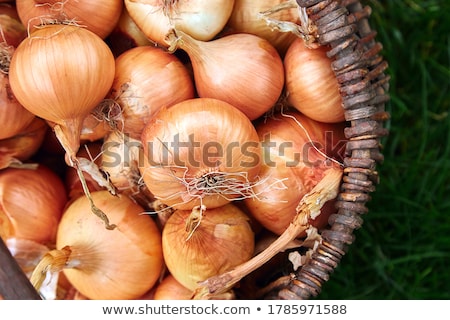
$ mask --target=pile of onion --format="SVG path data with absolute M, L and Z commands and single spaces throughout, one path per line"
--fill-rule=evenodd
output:
M 8 6 L 0 5 L 0 68 L 0 190 L 0 235 L 28 268 L 32 265 L 31 283 L 39 290 L 57 275 L 63 284 L 85 299 L 162 299 L 235 298 L 233 288 L 242 279 L 291 246 L 309 248 L 307 242 L 320 241 L 319 231 L 327 226 L 329 215 L 335 212 L 335 201 L 342 175 L 345 118 L 338 85 L 326 47 L 315 45 L 315 27 L 309 24 L 308 15 L 292 0 L 212 0 L 208 1 L 110 0 L 91 1 L 19 0 Z M 254 242 L 266 234 L 273 236 L 259 249 Z M 42 163 L 54 163 L 54 171 Z

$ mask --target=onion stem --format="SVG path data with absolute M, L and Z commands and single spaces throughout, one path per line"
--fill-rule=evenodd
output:
M 83 173 L 82 167 L 79 160 L 76 156 L 76 152 L 78 151 L 79 147 L 79 139 L 77 134 L 72 131 L 76 126 L 64 128 L 61 125 L 57 124 L 53 127 L 56 135 L 58 139 L 65 151 L 68 158 L 69 165 L 75 169 L 79 178 L 84 192 L 89 201 L 91 207 L 91 211 L 102 220 L 105 224 L 105 229 L 112 230 L 116 228 L 116 224 L 110 224 L 109 219 L 105 213 L 96 206 L 93 200 Z M 74 138 L 78 141 L 73 141 Z M 73 140 L 69 140 L 70 137 Z
M 48 273 L 51 275 L 59 272 L 66 267 L 67 262 L 71 255 L 72 251 L 68 245 L 59 250 L 55 249 L 50 251 L 46 253 L 34 269 L 30 279 L 30 281 L 37 291 L 39 291 Z
M 280 32 L 288 33 L 289 32 L 294 34 L 304 40 L 306 45 L 311 48 L 313 48 L 316 46 L 312 44 L 315 42 L 315 33 L 317 28 L 314 26 L 309 18 L 305 7 L 300 7 L 297 2 L 293 0 L 291 0 L 278 4 L 273 7 L 258 14 L 259 18 L 265 21 L 268 26 Z M 285 21 L 269 18 L 270 14 L 276 13 L 280 11 L 294 8 L 298 8 L 298 12 L 300 20 L 300 24 L 295 23 L 293 22 Z
M 288 227 L 271 245 L 248 261 L 238 266 L 234 269 L 220 275 L 214 276 L 200 283 L 194 294 L 194 299 L 203 299 L 210 298 L 230 290 L 241 279 L 266 263 L 278 253 L 284 251 L 287 245 L 292 241 L 300 234 L 309 228 L 309 218 L 318 216 L 323 205 L 329 200 L 336 198 L 338 193 L 342 175 L 342 168 L 333 168 L 327 170 L 322 180 L 307 194 L 301 200 L 297 208 L 297 213 L 293 221 Z

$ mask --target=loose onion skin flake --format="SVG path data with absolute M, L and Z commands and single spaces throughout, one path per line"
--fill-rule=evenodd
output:
M 192 213 L 191 211 L 176 210 L 167 222 L 163 230 L 162 240 L 164 259 L 168 269 L 177 281 L 185 287 L 191 290 L 196 290 L 199 281 L 204 280 L 211 276 L 227 271 L 251 258 L 254 250 L 254 234 L 251 228 L 249 217 L 231 203 L 221 207 L 205 211 L 202 221 L 194 233 L 189 238 L 189 232 L 186 228 L 186 221 Z M 201 210 L 199 207 L 193 210 Z
M 190 210 L 195 206 L 203 205 L 207 208 L 219 207 L 234 199 L 240 199 L 250 196 L 251 186 L 259 171 L 260 165 L 260 146 L 256 131 L 252 123 L 241 111 L 229 104 L 220 100 L 205 98 L 196 98 L 186 100 L 171 107 L 162 109 L 151 120 L 144 129 L 141 140 L 143 147 L 144 153 L 140 169 L 143 180 L 152 194 L 162 202 L 177 209 Z

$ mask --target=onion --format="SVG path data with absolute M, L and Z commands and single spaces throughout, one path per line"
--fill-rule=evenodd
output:
M 0 38 L 0 42 L 4 43 L 9 46 L 16 47 L 19 45 L 22 40 L 26 38 L 27 34 L 26 28 L 22 23 L 17 12 L 16 8 L 14 3 L 9 4 L 5 3 L 0 3 L 0 23 L 1 29 Z
M 35 269 L 31 278 L 33 284 L 38 289 L 50 267 L 53 272 L 63 271 L 70 283 L 82 294 L 91 299 L 137 299 L 152 288 L 160 276 L 163 265 L 161 243 L 161 233 L 152 219 L 146 215 L 142 215 L 143 209 L 126 196 L 113 196 L 106 191 L 96 191 L 91 194 L 94 200 L 102 210 L 108 214 L 117 226 L 114 230 L 106 230 L 100 221 L 90 214 L 90 204 L 86 197 L 80 197 L 68 206 L 64 213 L 58 228 L 56 249 L 47 253 Z
M 160 108 L 169 106 L 187 99 L 194 98 L 194 85 L 191 77 L 187 69 L 183 64 L 176 56 L 165 51 L 160 48 L 148 46 L 140 46 L 126 51 L 116 59 L 116 73 L 112 88 L 111 98 L 120 106 L 122 111 L 123 127 L 119 128 L 133 139 L 140 139 L 141 134 L 145 125 L 149 120 Z
M 255 126 L 263 147 L 263 161 L 259 177 L 260 183 L 254 184 L 253 189 L 255 198 L 243 200 L 251 215 L 268 230 L 280 235 L 292 221 L 296 214 L 296 209 L 304 195 L 311 191 L 316 184 L 323 179 L 325 172 L 331 167 L 340 167 L 337 159 L 341 159 L 345 143 L 343 132 L 345 124 L 328 124 L 315 121 L 297 112 L 289 112 L 260 122 Z M 327 223 L 329 215 L 335 211 L 334 206 L 331 202 L 322 208 L 322 213 L 316 220 L 310 219 L 311 224 L 319 228 L 324 227 Z
M 186 229 L 186 220 L 191 215 L 191 211 L 178 210 L 169 218 L 163 230 L 162 237 L 163 255 L 168 269 L 177 281 L 185 287 L 191 290 L 195 290 L 199 282 L 211 276 L 227 271 L 251 258 L 254 250 L 254 235 L 247 216 L 232 203 L 218 208 L 206 210 L 201 223 L 191 236 Z M 192 210 L 200 210 L 198 207 Z
M 69 21 L 84 26 L 101 38 L 104 38 L 111 33 L 118 21 L 123 7 L 123 0 L 62 0 L 16 0 L 16 5 L 18 13 L 23 24 L 28 27 L 29 33 L 34 32 L 35 28 L 42 24 L 66 22 Z
M 206 98 L 196 98 L 186 100 L 171 107 L 162 109 L 149 122 L 142 133 L 143 155 L 143 161 L 140 165 L 140 169 L 143 180 L 153 195 L 164 203 L 175 208 L 189 210 L 196 206 L 201 204 L 209 208 L 217 207 L 225 204 L 232 200 L 248 197 L 252 182 L 259 172 L 260 162 L 260 146 L 255 128 L 248 118 L 236 108 L 225 102 L 219 100 Z
M 80 143 L 80 134 L 84 118 L 99 104 L 109 91 L 114 78 L 115 67 L 113 54 L 104 41 L 89 30 L 73 25 L 56 24 L 43 26 L 35 31 L 18 46 L 11 60 L 10 69 L 10 83 L 14 94 L 19 102 L 29 111 L 51 123 L 59 141 L 66 151 L 67 161 L 70 166 L 76 167 L 81 181 L 85 181 L 76 156 Z M 92 202 L 94 214 L 101 216 L 108 228 L 112 227 L 105 216 L 99 212 Z M 89 191 L 86 186 L 85 193 L 89 198 Z
M 173 0 L 169 1 L 153 0 L 125 0 L 124 3 L 131 17 L 146 36 L 161 46 L 167 47 L 171 44 L 166 39 L 167 34 L 174 28 L 177 30 L 182 31 L 199 40 L 206 41 L 213 39 L 224 27 L 230 16 L 234 4 L 234 0 Z
M 61 179 L 52 170 L 40 164 L 36 169 L 8 168 L 0 171 L 0 234 L 3 239 L 12 238 L 17 238 L 29 240 L 45 244 L 54 244 L 57 229 L 67 198 L 64 185 Z
M 206 42 L 196 40 L 184 33 L 177 33 L 174 45 L 186 51 L 191 60 L 197 92 L 200 97 L 220 99 L 231 104 L 242 111 L 252 120 L 256 119 L 272 108 L 279 98 L 283 89 L 284 81 L 283 63 L 277 51 L 266 39 L 250 34 L 233 34 Z
M 104 139 L 100 156 L 100 167 L 108 176 L 108 178 L 118 191 L 120 193 L 127 195 L 145 208 L 150 208 L 153 197 L 146 186 L 142 181 L 139 169 L 139 165 L 142 155 L 142 145 L 140 141 L 132 138 L 121 132 L 117 131 L 113 131 Z
M 109 35 L 106 41 L 116 57 L 128 50 L 135 47 L 140 46 L 145 46 L 153 44 L 147 37 L 139 28 L 134 21 L 130 16 L 125 6 L 123 6 L 122 12 L 120 16 L 119 20 L 115 27 Z
M 284 59 L 284 63 L 286 79 L 286 88 L 288 96 L 288 102 L 294 107 L 307 116 L 317 121 L 330 123 L 341 122 L 345 120 L 341 97 L 337 80 L 331 68 L 332 61 L 326 54 L 328 48 L 324 46 L 313 49 L 307 47 L 302 39 L 298 38 L 289 48 Z
M 48 131 L 49 127 L 45 121 L 37 117 L 31 122 L 31 124 L 20 133 L 10 138 L 6 139 L 0 140 L 0 170 L 10 166 L 28 166 L 22 162 L 30 159 L 40 148 Z
M 193 292 L 182 285 L 169 273 L 157 286 L 154 292 L 154 297 L 153 295 L 154 300 L 188 300 L 193 296 Z
M 10 68 L 10 77 L 11 87 L 16 97 L 23 106 L 36 115 L 46 120 L 54 123 L 58 127 L 67 143 L 62 143 L 67 152 L 71 156 L 78 151 L 81 126 L 84 118 L 96 107 L 109 91 L 114 77 L 114 57 L 105 43 L 93 33 L 83 28 L 72 25 L 47 25 L 36 31 L 19 45 L 12 58 Z
M 19 18 L 15 6 L 11 4 L 6 4 L 2 3 L 0 6 L 0 125 L 2 129 L 0 132 L 0 139 L 10 138 L 18 134 L 30 124 L 34 118 L 34 114 L 25 109 L 16 99 L 10 88 L 9 79 L 9 73 L 10 61 L 16 47 L 26 38 L 27 34 L 26 30 Z
M 280 21 L 300 24 L 298 9 L 294 7 L 289 7 L 282 10 L 275 11 L 276 7 L 288 3 L 286 0 L 261 0 L 257 1 L 251 0 L 235 0 L 235 4 L 229 20 L 227 24 L 234 32 L 249 33 L 257 35 L 268 40 L 279 52 L 282 57 L 290 45 L 297 37 L 296 34 L 283 32 L 274 28 L 268 24 L 263 15 L 265 13 L 270 19 Z

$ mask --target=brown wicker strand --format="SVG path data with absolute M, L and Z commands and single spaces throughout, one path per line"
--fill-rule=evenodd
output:
M 388 100 L 389 77 L 384 74 L 388 66 L 380 55 L 382 45 L 374 40 L 376 34 L 370 27 L 368 21 L 371 11 L 370 7 L 363 7 L 359 1 L 351 0 L 334 1 L 296 0 L 300 7 L 304 7 L 313 23 L 317 26 L 318 44 L 331 46 L 327 56 L 334 59 L 331 66 L 338 80 L 345 116 L 350 125 L 344 132 L 349 141 L 347 142 L 344 175 L 336 206 L 337 212 L 329 217 L 330 227 L 322 232 L 322 242 L 307 263 L 296 271 L 292 278 L 284 287 L 280 288 L 277 295 L 271 294 L 270 299 L 308 299 L 316 296 L 320 293 L 322 285 L 327 281 L 354 240 L 354 230 L 360 228 L 363 222 L 361 215 L 368 213 L 366 203 L 371 200 L 370 193 L 375 191 L 375 185 L 379 180 L 376 165 L 384 159 L 381 153 L 380 138 L 388 134 L 388 130 L 383 127 L 383 123 L 388 117 L 384 105 Z

